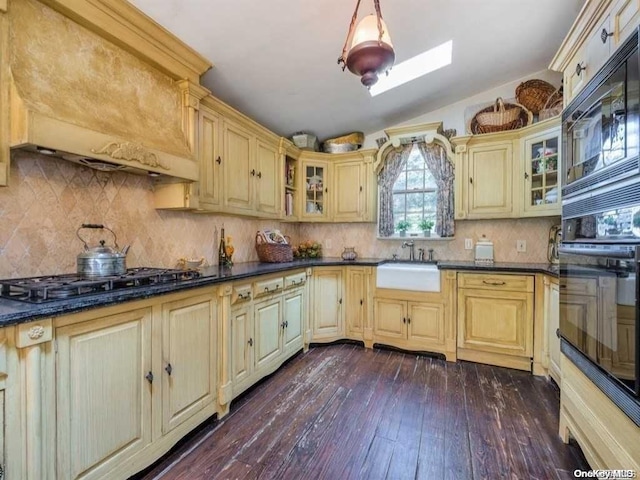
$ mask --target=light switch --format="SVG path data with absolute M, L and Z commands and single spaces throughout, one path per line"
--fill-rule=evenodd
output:
M 465 250 L 472 250 L 473 248 L 473 242 L 471 238 L 466 238 L 465 241 Z

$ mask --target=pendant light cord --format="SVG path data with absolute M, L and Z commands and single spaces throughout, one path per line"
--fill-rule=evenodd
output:
M 349 40 L 352 36 L 354 30 L 360 3 L 361 0 L 357 0 L 356 6 L 351 20 L 347 36 L 343 47 L 342 54 L 338 59 L 337 63 L 342 66 L 342 70 L 344 71 L 346 67 L 346 61 L 348 44 Z M 375 0 L 376 2 L 379 0 Z M 379 5 L 377 8 L 379 9 Z
M 379 35 L 378 39 L 378 43 L 381 44 L 382 42 L 383 31 L 382 22 L 382 16 L 380 7 L 379 0 L 374 0 L 374 5 L 376 13 L 377 19 L 377 24 Z

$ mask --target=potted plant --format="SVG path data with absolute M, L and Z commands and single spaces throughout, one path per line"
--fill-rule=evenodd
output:
M 423 236 L 426 237 L 430 237 L 430 232 L 434 225 L 434 223 L 432 220 L 422 219 L 419 224 L 419 228 L 423 231 Z
M 400 220 L 397 224 L 396 228 L 399 232 L 400 237 L 405 237 L 406 235 L 406 231 L 411 227 L 411 223 L 409 221 L 405 220 Z

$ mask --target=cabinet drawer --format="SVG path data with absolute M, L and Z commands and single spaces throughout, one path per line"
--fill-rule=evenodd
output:
M 239 285 L 234 285 L 233 290 L 231 301 L 233 305 L 242 303 L 247 302 L 251 299 L 252 295 L 252 291 L 251 284 L 243 284 Z
M 468 288 L 529 292 L 533 292 L 534 284 L 534 276 L 516 275 L 490 274 L 477 274 L 463 273 L 458 275 L 458 288 Z
M 278 277 L 267 280 L 259 281 L 254 283 L 254 298 L 258 298 L 267 295 L 269 295 L 282 290 L 284 282 L 282 277 Z
M 560 282 L 560 291 L 566 294 L 570 294 L 592 296 L 596 296 L 597 292 L 597 280 L 594 278 L 572 278 L 567 282 L 567 278 L 563 278 Z
M 306 272 L 301 272 L 291 275 L 285 276 L 284 281 L 284 289 L 288 289 L 303 285 L 306 281 Z

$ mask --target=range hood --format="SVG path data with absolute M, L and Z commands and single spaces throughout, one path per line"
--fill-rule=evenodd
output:
M 11 88 L 10 95 L 11 123 L 11 148 L 50 154 L 102 170 L 122 169 L 135 173 L 159 175 L 194 181 L 198 179 L 198 169 L 189 128 L 185 128 L 185 92 L 178 77 L 146 61 L 131 48 L 126 49 L 89 29 L 37 0 L 13 1 L 9 12 Z

